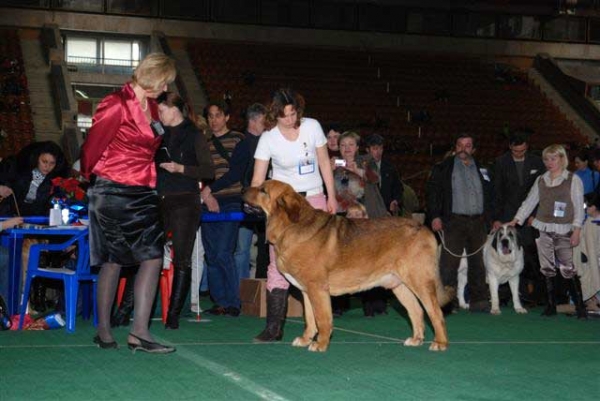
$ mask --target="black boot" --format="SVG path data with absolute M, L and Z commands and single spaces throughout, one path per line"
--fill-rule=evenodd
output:
M 188 265 L 174 271 L 173 282 L 171 292 L 171 294 L 165 327 L 167 329 L 179 329 L 179 318 L 191 285 L 191 265 Z
M 285 320 L 287 309 L 288 290 L 275 288 L 271 292 L 267 291 L 267 310 L 266 327 L 254 340 L 258 342 L 272 342 L 281 340 L 283 336 L 283 324 Z
M 546 306 L 543 312 L 542 311 L 542 316 L 553 316 L 557 314 L 556 303 L 556 290 L 555 285 L 556 281 L 556 277 L 545 277 L 546 288 L 547 294 L 547 301 Z
M 111 327 L 127 326 L 130 324 L 130 320 L 131 314 L 133 310 L 134 304 L 134 293 L 135 275 L 126 278 L 126 283 L 121 302 L 115 314 L 111 318 Z
M 587 319 L 587 313 L 585 305 L 583 301 L 583 297 L 580 279 L 579 280 L 579 276 L 575 275 L 570 281 L 570 285 L 571 295 L 575 304 L 577 317 L 579 319 Z

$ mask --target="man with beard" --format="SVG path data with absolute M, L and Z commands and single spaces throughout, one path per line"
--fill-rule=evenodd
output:
M 472 135 L 464 133 L 459 135 L 455 142 L 454 155 L 434 166 L 427 187 L 427 202 L 428 216 L 433 231 L 441 234 L 445 244 L 440 259 L 440 274 L 444 286 L 457 287 L 457 272 L 460 262 L 460 256 L 465 248 L 468 255 L 468 280 L 471 312 L 489 312 L 489 293 L 485 280 L 485 270 L 483 262 L 482 252 L 478 252 L 486 240 L 487 230 L 486 224 L 491 210 L 491 185 L 488 171 L 480 167 L 473 157 L 475 150 L 474 139 Z

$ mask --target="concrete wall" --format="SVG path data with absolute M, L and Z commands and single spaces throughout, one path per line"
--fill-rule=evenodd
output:
M 168 37 L 182 37 L 306 45 L 351 47 L 362 49 L 379 49 L 462 53 L 495 56 L 533 57 L 539 53 L 546 53 L 555 58 L 594 60 L 600 59 L 600 45 L 549 43 L 530 41 L 511 41 L 488 39 L 476 39 L 358 32 L 268 27 L 197 22 L 174 20 L 87 14 L 71 12 L 15 9 L 0 6 L 0 26 L 33 27 L 41 27 L 45 24 L 57 24 L 60 29 L 107 32 L 125 34 L 140 34 L 151 35 L 153 31 L 161 31 Z

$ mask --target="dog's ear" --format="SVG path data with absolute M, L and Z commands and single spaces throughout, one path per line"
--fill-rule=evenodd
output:
M 517 231 L 516 228 L 512 227 L 510 228 L 508 233 L 509 237 L 513 242 L 516 249 L 520 249 L 521 248 L 519 236 Z
M 497 250 L 497 248 L 498 238 L 501 232 L 501 229 L 500 229 L 496 231 L 493 236 L 493 240 L 491 244 L 492 249 Z
M 294 192 L 286 192 L 277 199 L 277 206 L 287 214 L 287 216 L 291 223 L 298 223 L 300 220 L 301 201 L 300 195 Z

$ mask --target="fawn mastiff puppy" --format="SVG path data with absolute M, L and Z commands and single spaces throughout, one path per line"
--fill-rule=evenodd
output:
M 362 291 L 378 286 L 390 289 L 407 310 L 413 329 L 413 335 L 403 343 L 407 346 L 421 346 L 424 339 L 424 315 L 419 300 L 431 320 L 436 335 L 429 349 L 433 351 L 444 351 L 448 345 L 447 331 L 440 305 L 449 301 L 453 294 L 443 288 L 439 278 L 436 250 L 437 246 L 435 238 L 429 229 L 415 221 L 396 217 L 351 220 L 315 209 L 289 185 L 275 180 L 264 181 L 261 186 L 248 189 L 243 197 L 246 202 L 263 210 L 267 217 L 267 239 L 275 247 L 278 268 L 290 282 L 302 291 L 304 302 L 305 330 L 302 336 L 295 339 L 292 346 L 306 347 L 311 351 L 327 351 L 332 330 L 332 316 L 330 295 L 334 296 Z

